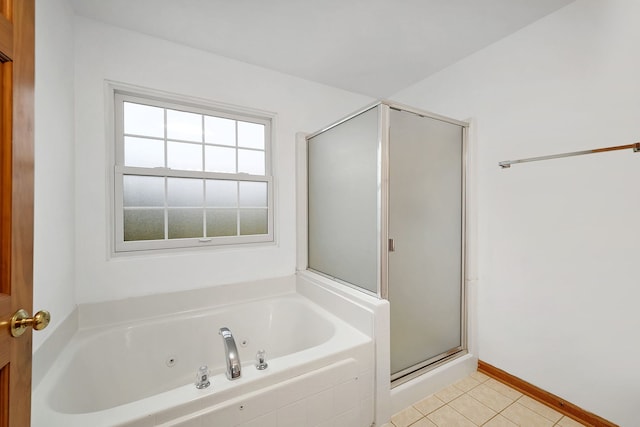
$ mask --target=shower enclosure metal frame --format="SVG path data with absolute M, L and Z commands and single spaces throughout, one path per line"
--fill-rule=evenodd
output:
M 309 267 L 308 254 L 305 260 L 307 270 L 329 278 L 353 289 L 384 299 L 389 300 L 389 222 L 390 150 L 390 113 L 391 109 L 402 111 L 456 125 L 462 127 L 461 204 L 461 274 L 460 286 L 461 296 L 460 300 L 461 318 L 461 345 L 437 356 L 431 358 L 391 376 L 392 387 L 399 385 L 453 358 L 467 353 L 467 311 L 466 307 L 467 235 L 467 178 L 468 156 L 468 135 L 469 123 L 428 112 L 404 105 L 388 101 L 379 101 L 359 110 L 316 132 L 305 136 L 305 144 L 307 148 L 306 163 L 309 164 L 309 140 L 366 112 L 378 107 L 377 176 L 377 280 L 376 293 Z M 309 210 L 309 202 L 308 197 L 306 203 L 307 213 Z M 307 235 L 309 232 L 309 223 L 306 227 Z M 309 242 L 307 238 L 307 253 L 309 249 Z

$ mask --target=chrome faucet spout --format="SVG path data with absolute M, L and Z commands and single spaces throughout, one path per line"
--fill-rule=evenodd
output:
M 233 336 L 231 332 L 227 327 L 224 327 L 219 329 L 219 335 L 222 336 L 225 349 L 226 368 L 226 375 L 229 380 L 233 380 L 239 378 L 241 375 L 241 366 L 236 344 Z

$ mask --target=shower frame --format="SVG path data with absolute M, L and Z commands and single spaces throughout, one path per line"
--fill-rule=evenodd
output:
M 308 153 L 309 140 L 366 112 L 378 107 L 377 172 L 377 274 L 376 293 L 348 282 L 309 267 L 308 257 L 309 243 L 308 239 L 309 227 L 308 221 L 309 203 L 308 198 L 304 201 L 306 212 L 304 224 L 299 224 L 298 230 L 306 232 L 304 255 L 300 250 L 298 256 L 299 262 L 298 269 L 308 270 L 349 287 L 384 300 L 389 300 L 389 264 L 390 240 L 389 236 L 390 154 L 390 109 L 411 113 L 421 117 L 433 119 L 460 126 L 462 130 L 461 187 L 461 223 L 460 308 L 461 315 L 460 324 L 461 345 L 441 354 L 426 360 L 391 376 L 391 388 L 395 387 L 453 359 L 467 354 L 467 291 L 466 293 L 468 248 L 467 233 L 467 195 L 468 163 L 468 145 L 469 123 L 386 100 L 382 100 L 369 105 L 311 134 L 304 135 L 305 153 L 305 163 L 308 171 L 309 158 Z M 306 181 L 307 192 L 310 190 Z

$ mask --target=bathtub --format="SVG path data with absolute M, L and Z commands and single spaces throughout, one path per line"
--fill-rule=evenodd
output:
M 32 427 L 38 427 L 179 426 L 183 427 L 226 426 L 321 426 L 370 427 L 374 421 L 374 346 L 372 338 L 294 290 L 281 295 L 183 311 L 171 314 L 153 313 L 126 321 L 79 328 L 32 393 Z M 228 327 L 234 336 L 242 366 L 241 378 L 234 380 L 227 380 L 223 341 L 218 332 L 221 327 Z M 198 368 L 203 365 L 209 366 L 211 386 L 199 390 L 194 385 Z M 256 370 L 255 357 L 259 350 L 266 350 L 267 370 Z

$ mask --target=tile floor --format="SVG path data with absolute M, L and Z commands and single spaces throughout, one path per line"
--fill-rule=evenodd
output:
M 503 384 L 479 372 L 475 372 L 468 377 L 416 403 L 393 416 L 391 422 L 382 427 L 473 427 L 477 426 L 500 427 L 522 426 L 527 427 L 545 427 L 549 426 L 572 427 L 583 425 Z

